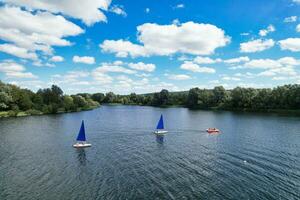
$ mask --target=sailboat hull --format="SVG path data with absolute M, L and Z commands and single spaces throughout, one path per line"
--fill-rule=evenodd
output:
M 155 133 L 153 134 L 159 135 L 163 135 L 169 132 L 165 130 L 158 130 L 153 132 Z
M 75 148 L 81 148 L 90 147 L 93 145 L 86 143 L 77 143 L 72 146 Z

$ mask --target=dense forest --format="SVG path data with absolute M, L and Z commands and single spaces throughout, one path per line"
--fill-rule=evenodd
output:
M 0 81 L 0 117 L 17 116 L 35 115 L 53 113 L 72 112 L 91 109 L 99 106 L 100 104 L 96 101 L 92 100 L 91 96 L 71 95 L 64 95 L 62 90 L 57 86 L 53 85 L 51 88 L 41 89 L 35 93 L 27 89 L 22 89 L 14 85 L 10 84 L 5 84 Z
M 293 85 L 287 85 L 281 86 L 271 89 L 263 89 L 245 88 L 237 87 L 231 90 L 226 90 L 221 86 L 216 87 L 213 89 L 205 89 L 193 88 L 188 91 L 180 92 L 168 92 L 168 90 L 163 90 L 158 93 L 146 94 L 138 95 L 134 93 L 127 95 L 116 95 L 111 92 L 106 94 L 98 93 L 92 95 L 92 99 L 101 103 L 110 103 L 131 104 L 157 106 L 182 106 L 194 109 L 211 109 L 234 110 L 260 111 L 275 110 L 300 110 L 300 85 L 295 84 Z
M 101 93 L 90 94 L 86 93 L 81 93 L 74 95 L 65 95 L 59 87 L 54 85 L 51 88 L 41 89 L 35 93 L 27 89 L 23 89 L 13 85 L 0 82 L 0 116 L 16 116 L 40 114 L 70 112 L 85 110 L 97 107 L 101 104 L 145 105 L 162 107 L 175 106 L 181 106 L 193 109 L 209 109 L 232 110 L 257 111 L 262 111 L 291 110 L 295 111 L 300 110 L 300 85 L 297 84 L 280 86 L 272 89 L 263 89 L 245 88 L 237 87 L 231 90 L 225 90 L 221 85 L 212 89 L 205 89 L 193 88 L 188 91 L 178 92 L 170 92 L 164 89 L 160 92 L 147 94 L 138 94 L 132 93 L 129 95 L 119 95 L 109 92 L 105 94 Z

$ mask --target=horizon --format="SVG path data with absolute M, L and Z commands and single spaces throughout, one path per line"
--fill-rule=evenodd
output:
M 271 88 L 288 84 L 300 84 L 300 23 L 299 19 L 300 0 L 258 1 L 221 1 L 214 0 L 209 2 L 193 0 L 189 1 L 185 0 L 177 1 L 165 0 L 158 3 L 148 0 L 138 2 L 106 0 L 90 1 L 82 1 L 80 9 L 66 0 L 58 2 L 45 2 L 41 3 L 37 0 L 22 1 L 18 0 L 3 0 L 0 6 L 0 80 L 5 83 L 15 84 L 23 88 L 27 88 L 35 92 L 39 89 L 57 85 L 67 94 L 109 92 L 122 95 L 133 93 L 142 94 L 157 92 L 166 89 L 171 92 L 184 91 L 197 87 L 211 89 L 217 86 L 222 86 L 226 89 L 232 89 L 236 87 Z M 90 12 L 86 13 L 87 8 Z

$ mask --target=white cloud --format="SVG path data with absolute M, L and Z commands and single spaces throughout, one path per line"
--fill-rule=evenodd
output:
M 86 79 L 90 76 L 90 72 L 84 71 L 68 71 L 62 75 L 58 74 L 53 75 L 52 78 L 52 82 L 53 84 L 64 85 L 68 84 L 69 85 L 88 85 L 89 82 L 87 80 L 83 80 Z
M 276 60 L 268 59 L 255 59 L 253 60 L 252 60 L 246 63 L 245 64 L 244 66 L 248 68 L 255 68 L 262 69 L 277 68 L 282 66 L 282 64 Z
M 37 0 L 3 0 L 3 1 L 14 5 L 23 6 L 31 10 L 35 9 L 36 10 L 46 10 L 55 14 L 61 13 L 68 16 L 82 20 L 86 25 L 91 25 L 97 22 L 103 21 L 107 21 L 106 17 L 101 10 L 105 11 L 107 10 L 112 0 L 77 0 L 76 3 L 72 0 L 61 0 L 57 1 Z
M 26 70 L 24 66 L 19 64 L 12 61 L 5 61 L 0 63 L 0 72 L 4 73 L 7 78 L 18 78 L 16 79 L 24 78 L 33 79 L 38 77 L 34 75 L 30 72 L 25 72 L 25 70 Z
M 275 76 L 276 74 L 276 73 L 270 70 L 266 71 L 264 71 L 258 74 L 258 76 L 268 76 L 266 77 L 271 76 Z
M 296 32 L 300 32 L 300 25 L 299 23 L 296 27 Z
M 244 32 L 239 35 L 243 36 L 247 36 L 251 34 L 250 33 Z
M 291 0 L 295 3 L 299 3 L 300 5 L 300 0 Z
M 37 60 L 37 55 L 35 53 L 31 52 L 30 53 L 27 49 L 16 46 L 12 44 L 0 44 L 0 51 L 17 57 L 26 59 Z
M 64 61 L 64 58 L 61 56 L 54 56 L 49 59 L 49 60 L 53 62 L 60 62 Z
M 193 62 L 199 64 L 211 64 L 225 62 L 223 63 L 233 64 L 245 62 L 248 62 L 250 60 L 249 57 L 245 56 L 241 57 L 233 58 L 225 60 L 219 59 L 221 58 L 213 59 L 208 57 L 204 57 L 198 56 L 194 58 Z
M 250 72 L 245 72 L 247 73 L 236 73 L 233 75 L 237 77 L 248 78 L 254 78 L 255 76 L 256 75 Z
M 127 14 L 124 10 L 123 6 L 117 5 L 113 5 L 109 10 L 114 13 L 118 15 L 123 15 L 121 16 L 126 17 L 127 15 Z
M 184 8 L 186 6 L 183 4 L 178 4 L 173 8 L 181 9 L 179 8 Z
M 181 69 L 190 71 L 194 72 L 205 73 L 214 73 L 217 71 L 213 68 L 205 67 L 201 67 L 198 65 L 194 63 L 189 61 L 185 61 L 180 67 Z
M 296 22 L 297 20 L 297 16 L 289 16 L 291 17 L 286 17 L 284 20 L 285 23 Z
M 282 40 L 278 41 L 279 44 L 281 49 L 284 50 L 289 50 L 293 52 L 299 52 L 300 50 L 300 38 L 289 38 Z
M 275 31 L 275 27 L 273 25 L 269 25 L 266 29 L 263 29 L 259 31 L 259 35 L 261 36 L 265 36 L 271 32 L 274 32 Z
M 215 59 L 215 60 L 208 57 L 205 57 L 197 56 L 193 61 L 198 64 L 213 64 L 219 62 L 223 61 L 220 59 Z
M 257 69 L 266 69 L 266 71 L 264 71 L 258 74 L 258 76 L 272 76 L 279 75 L 294 76 L 298 74 L 295 70 L 295 66 L 300 66 L 300 60 L 298 60 L 292 57 L 284 57 L 276 60 L 270 59 L 258 59 L 252 60 L 246 63 L 245 63 L 244 67 L 248 68 Z
M 128 69 L 122 66 L 118 65 L 115 63 L 102 63 L 100 67 L 96 68 L 97 69 L 93 70 L 99 73 L 107 73 L 111 72 L 116 73 L 135 74 L 137 72 L 134 70 Z
M 223 30 L 211 24 L 200 24 L 192 22 L 188 22 L 178 25 L 174 24 L 168 25 L 161 25 L 150 23 L 143 24 L 137 27 L 138 33 L 138 41 L 143 45 L 134 44 L 129 41 L 122 40 L 105 40 L 99 47 L 105 52 L 116 53 L 116 56 L 121 57 L 126 57 L 129 55 L 133 57 L 141 56 L 160 55 L 171 55 L 177 53 L 184 53 L 196 55 L 209 55 L 214 53 L 215 49 L 227 45 L 230 41 L 230 37 L 226 36 Z
M 27 34 L 38 33 L 47 36 L 55 36 L 59 38 L 67 36 L 71 36 L 78 35 L 84 31 L 78 26 L 68 21 L 63 17 L 59 15 L 53 15 L 47 12 L 38 12 L 34 14 L 30 12 L 19 9 L 21 8 L 4 6 L 0 8 L 0 18 L 1 16 L 0 27 L 2 28 L 11 29 L 15 29 Z M 12 24 L 12 19 L 14 20 Z
M 24 10 L 17 7 L 3 6 L 0 9 L 0 39 L 12 43 L 17 47 L 25 49 L 29 52 L 33 53 L 36 51 L 41 51 L 47 54 L 52 54 L 53 48 L 52 50 L 51 46 L 68 46 L 72 44 L 64 38 L 65 37 L 78 35 L 84 31 L 78 26 L 66 20 L 64 17 L 46 12 L 39 11 L 34 13 Z
M 241 81 L 241 79 L 237 77 L 233 77 L 229 76 L 225 75 L 227 76 L 223 76 L 222 79 L 222 80 L 229 81 Z
M 247 42 L 245 42 L 240 44 L 240 51 L 243 52 L 248 53 L 259 52 L 270 48 L 274 46 L 275 42 L 271 39 L 261 40 L 263 39 L 256 39 L 258 40 L 254 40 Z
M 176 80 L 187 80 L 192 78 L 188 75 L 184 74 L 167 74 L 165 75 L 169 78 L 167 79 Z
M 126 41 L 121 39 L 119 40 L 106 40 L 101 44 L 99 45 L 103 52 L 116 53 L 116 56 L 119 57 L 126 57 L 129 55 L 132 57 L 145 56 L 149 56 L 146 52 L 145 48 L 142 46 L 134 44 L 129 41 Z
M 79 63 L 90 64 L 94 64 L 95 62 L 95 58 L 93 57 L 87 56 L 83 56 L 81 57 L 76 55 L 72 57 L 74 58 L 72 59 L 74 63 Z
M 128 66 L 133 69 L 136 70 L 144 71 L 149 72 L 150 72 L 154 71 L 156 67 L 155 65 L 150 63 L 151 64 L 146 64 L 142 62 L 137 62 L 139 63 L 129 63 Z
M 146 8 L 145 11 L 147 13 L 151 12 L 150 11 L 150 8 Z
M 97 69 L 92 72 L 92 76 L 95 81 L 97 81 L 97 83 L 102 84 L 107 84 L 112 82 L 113 80 L 114 79 L 110 76 L 106 74 L 101 73 L 103 72 L 98 72 Z
M 248 62 L 250 60 L 249 57 L 245 56 L 243 57 L 233 58 L 225 60 L 223 61 L 226 63 L 232 64 L 235 63 Z

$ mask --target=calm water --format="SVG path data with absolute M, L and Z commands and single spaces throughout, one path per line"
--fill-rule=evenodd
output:
M 132 106 L 104 106 L 99 109 L 85 112 L 67 114 L 5 119 L 0 119 L 0 199 L 106 199 L 240 199 L 300 199 L 300 117 L 293 117 L 258 114 L 242 114 L 227 112 L 193 111 L 183 108 L 168 108 L 168 109 Z M 86 122 L 87 139 L 94 145 L 89 149 L 80 150 L 72 148 L 75 139 L 82 119 Z M 166 126 L 169 132 L 164 138 L 157 138 L 151 133 L 155 127 L 161 113 L 164 114 Z M 222 130 L 222 134 L 216 135 L 208 135 L 204 130 L 208 127 L 217 127 Z

